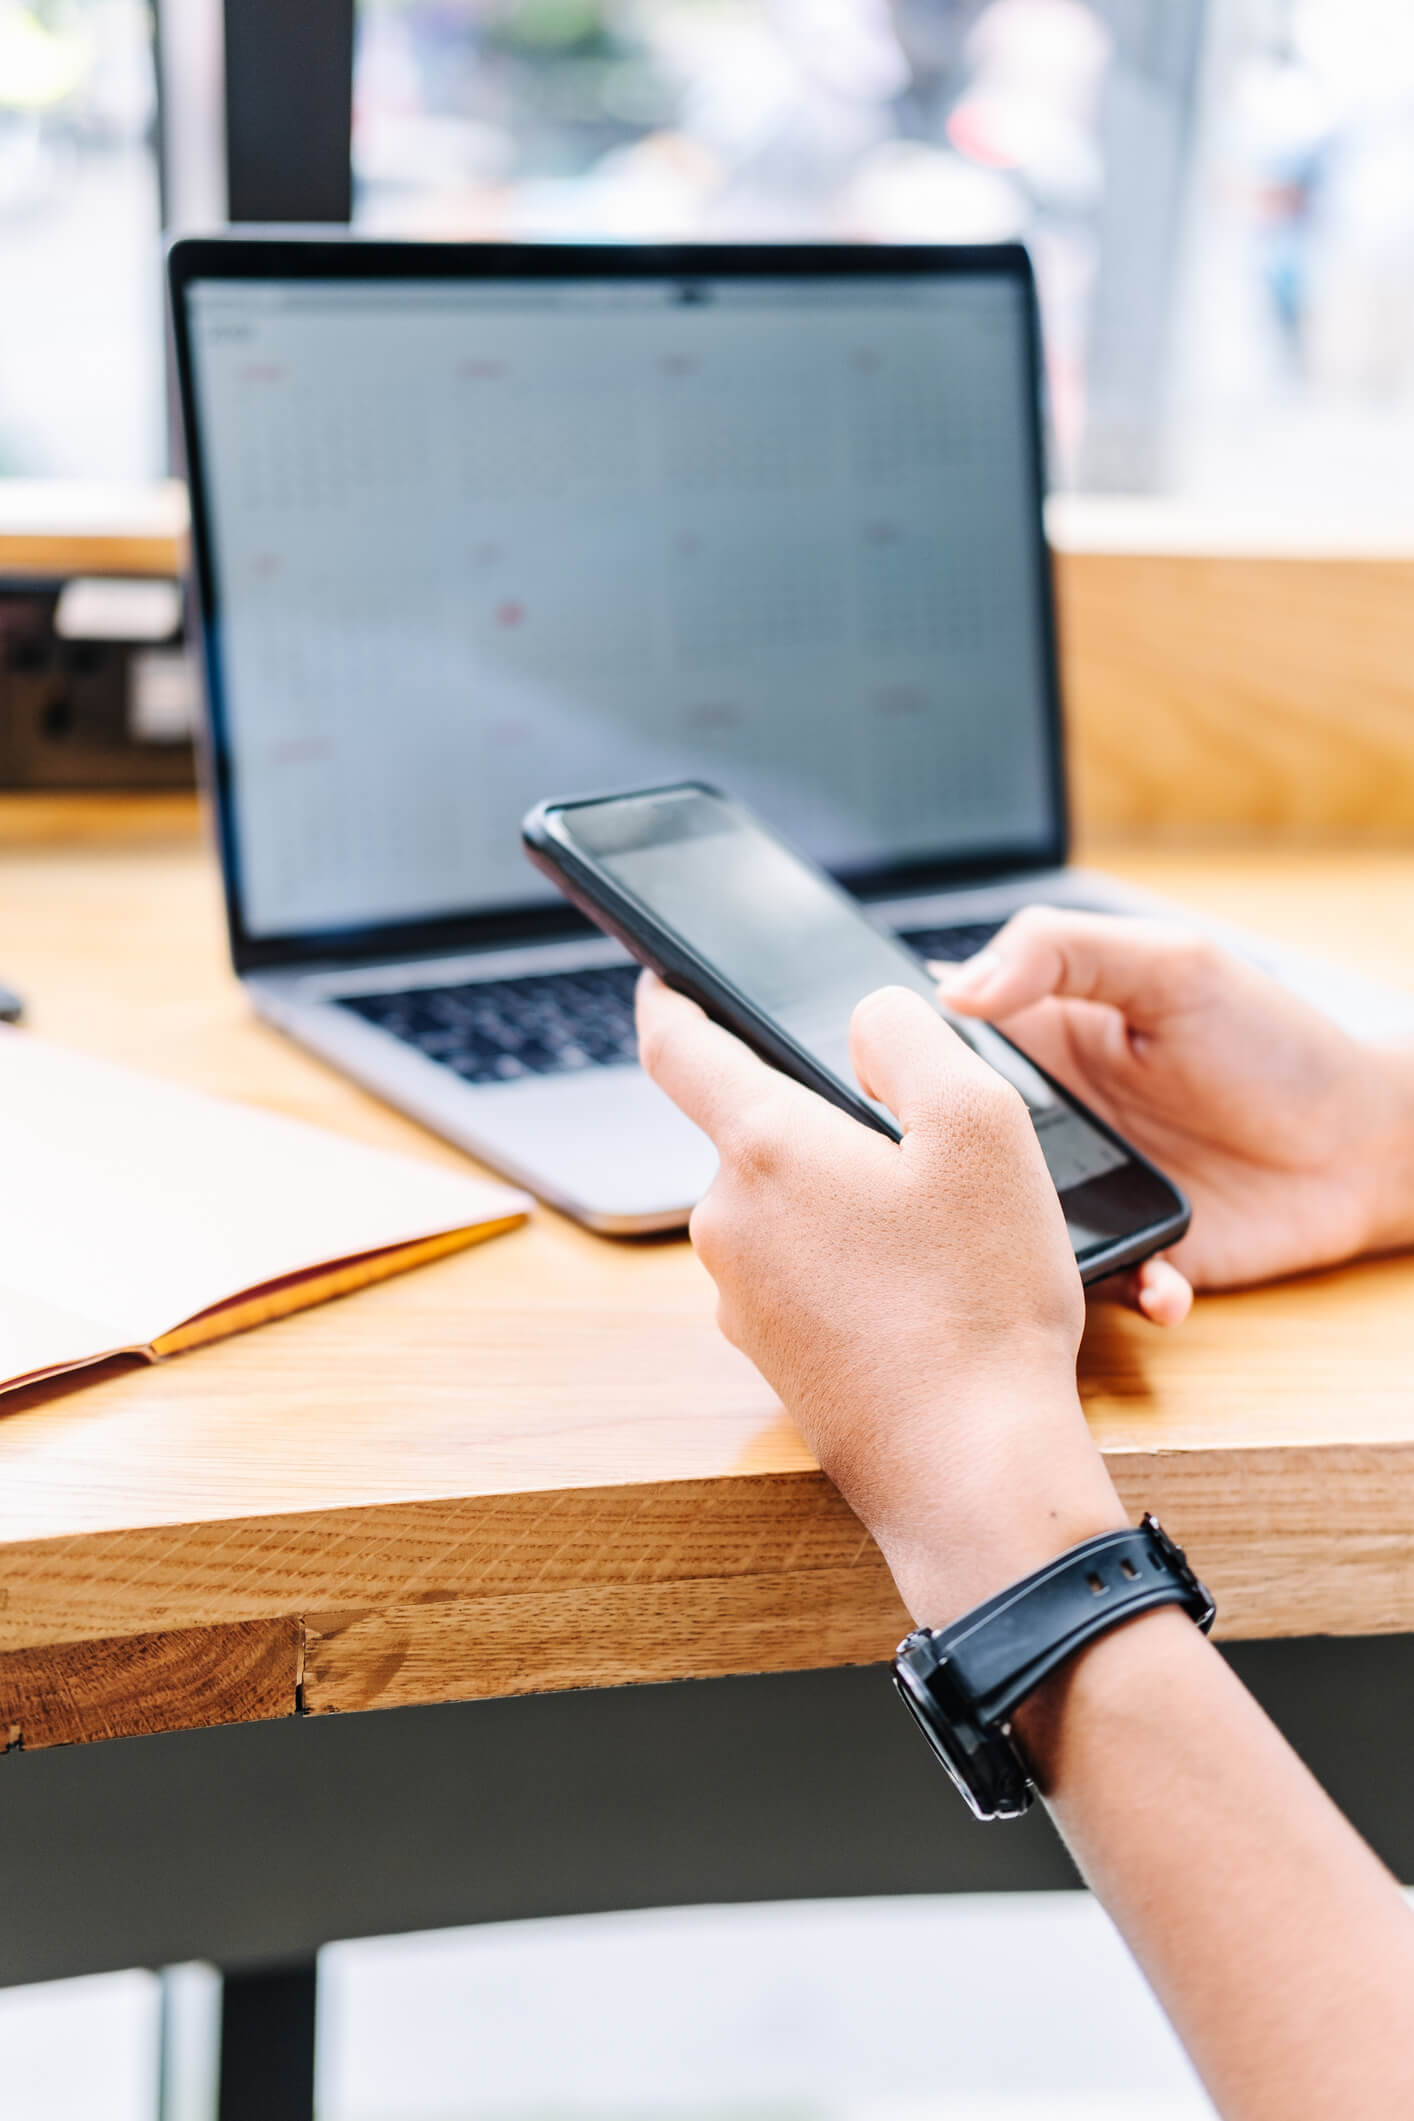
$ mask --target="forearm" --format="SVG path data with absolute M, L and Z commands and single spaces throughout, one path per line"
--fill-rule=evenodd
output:
M 1073 1369 L 1085 1311 L 1075 1259 L 1035 1131 L 1021 1101 L 914 994 L 882 989 L 854 1013 L 851 1050 L 859 1084 L 899 1118 L 897 1148 L 768 1068 L 681 998 L 651 981 L 640 990 L 641 1049 L 648 1072 L 718 1144 L 720 1172 L 692 1218 L 693 1244 L 718 1286 L 722 1329 L 756 1363 L 884 1554 L 914 1618 L 936 1629 L 1074 1544 L 1126 1521 L 1079 1408 Z M 1414 2113 L 1414 1925 L 1395 1887 L 1186 1617 L 1159 1612 L 1103 1638 L 1025 1705 L 1018 1729 L 1062 1831 L 1141 1962 L 1231 2121 L 1380 2120 Z M 1363 1051 L 1326 1020 L 1211 949 L 1078 916 L 1030 918 L 1031 976 L 1004 996 L 973 987 L 972 1010 L 985 1017 L 1073 997 L 1062 1054 L 1119 1117 L 1152 1115 L 1152 1146 L 1189 1184 L 1201 1281 L 1225 1286 L 1414 1240 L 1414 1058 Z
M 1414 2114 L 1414 1920 L 1391 1877 L 1336 1809 L 1224 1661 L 1182 1614 L 1169 1610 L 1116 1630 L 1049 1683 L 1018 1714 L 1017 1727 L 1059 1830 L 1147 1976 L 1227 2121 L 1322 2121 L 1345 2113 L 1379 2121 Z

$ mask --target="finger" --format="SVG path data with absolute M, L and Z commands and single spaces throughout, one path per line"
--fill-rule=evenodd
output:
M 1014 1014 L 992 1018 L 993 1025 L 1034 1061 L 1102 1117 L 1123 1131 L 1120 1114 L 1107 1092 L 1107 1084 L 1127 1081 L 1141 1035 L 1115 1008 L 1050 998 Z
M 1159 1256 L 1141 1263 L 1137 1268 L 1120 1271 L 1090 1286 L 1087 1293 L 1092 1300 L 1112 1302 L 1139 1313 L 1158 1326 L 1171 1327 L 1182 1324 L 1193 1307 L 1194 1292 L 1186 1277 L 1166 1256 Z
M 1158 1256 L 1142 1263 L 1135 1273 L 1134 1280 L 1137 1308 L 1156 1325 L 1168 1327 L 1178 1326 L 1186 1320 L 1193 1306 L 1194 1292 L 1187 1278 L 1166 1257 Z
M 940 1101 L 967 1079 L 997 1084 L 1000 1080 L 964 1043 L 920 993 L 891 986 L 871 994 L 858 1004 L 851 1019 L 851 1055 L 856 1075 L 866 1094 L 887 1106 L 905 1133 L 937 1110 Z
M 1030 1059 L 1113 1124 L 1118 1123 L 1103 1090 L 1105 1071 L 1124 1068 L 1133 1058 L 1130 1030 L 1116 1009 L 1098 1004 L 1072 1003 L 1051 995 L 1012 1014 L 955 1007 L 941 983 L 957 966 L 940 963 L 928 966 L 939 981 L 939 998 L 945 1013 L 983 1015 Z
M 711 1021 L 698 1004 L 670 989 L 650 971 L 643 971 L 636 989 L 636 1011 L 640 1061 L 646 1072 L 682 1111 L 715 1141 L 742 1107 L 768 1096 L 810 1095 L 770 1068 L 733 1035 Z
M 1011 1015 L 1049 996 L 1104 1003 L 1119 1010 L 1136 1029 L 1143 1030 L 1204 999 L 1219 953 L 1205 938 L 1163 923 L 1031 906 L 1013 918 L 980 953 L 962 965 L 948 968 L 939 984 L 942 998 L 951 1010 L 993 1018 Z

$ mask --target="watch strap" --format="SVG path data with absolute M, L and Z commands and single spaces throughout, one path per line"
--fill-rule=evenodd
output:
M 1060 1665 L 1112 1627 L 1163 1605 L 1180 1604 L 1205 1632 L 1213 1623 L 1214 1603 L 1178 1548 L 1148 1513 L 1138 1527 L 1101 1535 L 1081 1544 L 978 1607 L 948 1629 L 930 1633 L 931 1648 L 984 1727 L 1003 1725 L 1017 1705 Z

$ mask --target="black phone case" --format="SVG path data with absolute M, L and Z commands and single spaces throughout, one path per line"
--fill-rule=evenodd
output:
M 862 1097 L 853 1095 L 719 976 L 633 897 L 548 830 L 548 819 L 555 813 L 596 802 L 663 793 L 667 789 L 641 789 L 613 796 L 547 800 L 535 806 L 523 822 L 521 839 L 530 859 L 577 909 L 621 945 L 629 955 L 700 1006 L 767 1063 L 816 1092 L 828 1102 L 897 1143 L 901 1132 Z M 1171 1180 L 1028 1055 L 1024 1057 L 1053 1090 L 1173 1198 L 1172 1214 L 1089 1251 L 1078 1259 L 1082 1280 L 1087 1286 L 1134 1265 L 1183 1237 L 1192 1215 L 1187 1200 Z M 704 783 L 678 783 L 714 797 L 722 792 Z

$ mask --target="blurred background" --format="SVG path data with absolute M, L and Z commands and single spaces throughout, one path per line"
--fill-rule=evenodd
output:
M 319 1956 L 318 2121 L 1132 2121 L 1214 2121 L 1214 2111 L 1108 1919 L 1084 1893 L 1024 1893 L 690 1908 L 531 1921 L 332 1945 Z M 216 1975 L 196 1964 L 167 1971 L 166 2004 L 174 2023 L 165 2075 L 158 2066 L 165 1979 L 140 1970 L 0 1992 L 0 2054 L 10 2121 L 212 2121 L 211 2046 L 200 2037 L 203 2009 L 215 2006 Z M 930 2038 L 901 2037 L 901 2013 L 927 1991 Z
M 354 60 L 353 221 L 376 232 L 502 237 L 807 237 L 963 241 L 1024 235 L 1039 265 L 1049 346 L 1055 484 L 1078 492 L 1166 495 L 1217 507 L 1297 505 L 1361 519 L 1395 510 L 1414 473 L 1414 11 L 1405 0 L 357 0 Z M 207 0 L 0 0 L 0 278 L 9 328 L 0 333 L 0 477 L 143 480 L 167 469 L 157 239 L 160 227 L 221 219 L 220 7 Z
M 1414 0 L 355 0 L 350 191 L 353 226 L 386 235 L 578 239 L 832 237 L 880 242 L 1027 239 L 1037 263 L 1046 329 L 1054 485 L 1076 496 L 1126 497 L 1307 525 L 1407 526 L 1414 483 Z M 336 1946 L 325 1956 L 320 2099 L 325 2121 L 565 2121 L 916 2121 L 939 2112 L 930 2051 L 903 2048 L 889 2013 L 926 1966 L 935 2023 L 969 2058 L 946 2112 L 956 2121 L 1095 2121 L 1123 2112 L 1190 2121 L 1210 2110 L 1104 1917 L 1086 1899 L 1016 1897 L 1003 1907 L 966 1899 L 821 1910 L 689 1910 Z M 159 236 L 221 224 L 228 210 L 223 28 L 273 0 L 0 0 L 0 500 L 31 480 L 137 487 L 170 471 Z M 1408 597 L 1401 574 L 1354 600 L 1342 577 L 1268 576 L 1260 560 L 1194 605 L 1173 601 L 1165 574 L 1132 620 L 1136 576 L 1061 571 L 1081 729 L 1128 727 L 1141 697 L 1150 739 L 1104 778 L 1123 747 L 1080 749 L 1081 814 L 1154 833 L 1172 813 L 1182 830 L 1366 830 L 1373 812 L 1408 835 Z M 158 2104 L 160 1981 L 144 1971 L 0 1994 L 0 2110 L 19 2121 L 149 2121 Z M 65 643 L 28 686 L 38 737 L 7 769 L 16 785 L 107 785 L 119 779 L 123 687 L 89 640 Z M 133 654 L 132 729 L 155 741 L 121 776 L 137 785 L 190 779 L 189 752 L 158 772 L 151 754 L 189 731 L 197 680 L 167 636 Z M 1294 730 L 1316 761 L 1309 798 L 1279 776 Z M 166 2086 L 165 2121 L 210 2114 L 209 2089 Z M 1241 711 L 1248 751 L 1231 759 L 1205 740 Z M 90 709 L 103 742 L 73 751 Z M 542 2037 L 544 1996 L 556 1997 L 556 2038 Z

